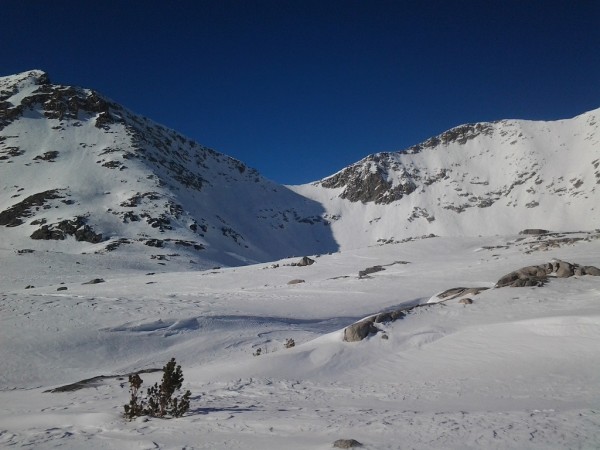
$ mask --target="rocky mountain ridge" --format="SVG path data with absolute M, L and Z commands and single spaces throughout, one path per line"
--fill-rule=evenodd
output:
M 600 139 L 597 109 L 571 119 L 552 122 L 508 120 L 459 126 L 400 152 L 375 153 L 323 180 L 300 186 L 283 186 L 268 180 L 242 162 L 202 146 L 185 137 L 132 112 L 93 90 L 53 84 L 43 71 L 32 71 L 0 79 L 0 174 L 3 181 L 0 191 L 0 246 L 17 250 L 30 249 L 76 253 L 91 252 L 134 251 L 163 265 L 172 260 L 197 263 L 202 267 L 245 264 L 401 241 L 419 236 L 512 234 L 529 227 L 564 231 L 596 229 L 600 220 L 597 208 L 600 179 Z
M 393 242 L 412 236 L 433 234 L 444 235 L 476 235 L 515 234 L 526 228 L 546 228 L 563 231 L 594 230 L 600 222 L 600 211 L 596 208 L 600 190 L 600 155 L 599 110 L 594 110 L 571 119 L 548 122 L 517 120 L 508 120 L 459 126 L 402 151 L 372 154 L 331 176 L 310 185 L 295 187 L 296 191 L 325 205 L 330 216 L 340 218 L 332 224 L 336 238 L 347 228 L 363 246 L 376 242 Z
M 122 246 L 153 247 L 154 257 L 163 261 L 182 254 L 202 262 L 233 264 L 275 259 L 308 250 L 314 253 L 321 249 L 335 250 L 321 206 L 301 197 L 284 187 L 263 178 L 258 172 L 239 161 L 198 144 L 173 131 L 135 114 L 92 90 L 52 84 L 46 74 L 39 70 L 0 79 L 0 168 L 4 182 L 0 194 L 1 245 L 33 246 L 62 251 L 112 251 Z

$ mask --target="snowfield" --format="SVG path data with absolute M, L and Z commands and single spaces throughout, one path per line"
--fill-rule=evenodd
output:
M 0 284 L 0 448 L 129 449 L 328 449 L 338 439 L 356 439 L 367 449 L 599 448 L 600 440 L 600 277 L 588 276 L 551 279 L 544 287 L 492 288 L 472 297 L 474 303 L 465 305 L 453 300 L 419 307 L 393 323 L 377 324 L 381 331 L 360 342 L 343 342 L 343 328 L 373 313 L 427 302 L 433 295 L 451 287 L 492 287 L 502 275 L 524 266 L 544 263 L 556 258 L 584 265 L 600 265 L 600 240 L 597 232 L 564 235 L 584 239 L 542 251 L 531 250 L 550 237 L 499 236 L 476 238 L 429 238 L 352 250 L 316 257 L 313 266 L 285 266 L 297 259 L 240 267 L 191 272 L 187 266 L 164 265 L 124 253 L 109 255 L 51 255 L 42 251 L 18 254 L 8 248 L 0 250 L 3 272 Z M 183 366 L 184 388 L 192 391 L 191 409 L 183 418 L 166 420 L 142 418 L 129 422 L 121 416 L 128 396 L 127 372 L 162 367 L 172 356 Z M 79 389 L 53 393 L 48 390 L 102 375 Z M 359 279 L 358 271 L 378 264 L 386 269 Z M 160 378 L 160 373 L 141 374 L 146 387 Z M 283 348 L 287 338 L 295 339 L 296 347 Z M 101 284 L 81 284 L 96 278 L 105 279 Z M 297 278 L 305 283 L 287 284 Z
M 461 125 L 401 152 L 373 154 L 325 179 L 303 186 L 284 186 L 263 178 L 256 170 L 140 116 L 92 90 L 51 83 L 46 73 L 36 70 L 0 79 L 0 448 L 282 450 L 330 449 L 338 439 L 355 439 L 367 449 L 600 449 L 600 270 L 585 266 L 600 266 L 599 192 L 600 180 L 600 109 L 555 122 L 513 120 Z M 183 388 L 192 391 L 190 411 L 179 419 L 139 418 L 125 421 L 123 406 L 129 402 L 128 374 L 140 371 L 146 388 L 161 378 L 160 370 L 173 356 L 183 369 Z M 548 281 L 518 278 L 529 287 L 494 287 L 501 278 L 520 268 L 545 264 L 557 259 L 582 266 L 567 279 L 553 265 Z M 450 288 L 488 288 L 476 295 L 447 297 Z M 518 234 L 521 230 L 540 227 L 554 233 Z M 313 259 L 312 265 L 296 265 L 303 255 Z M 359 335 L 368 337 L 351 343 L 346 338 Z

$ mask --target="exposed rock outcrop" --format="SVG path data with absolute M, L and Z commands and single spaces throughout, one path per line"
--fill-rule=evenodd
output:
M 359 278 L 364 278 L 368 276 L 370 274 L 386 270 L 380 265 L 375 265 L 377 266 L 368 267 L 363 270 L 359 271 L 358 274 Z
M 404 317 L 406 312 L 416 307 L 407 307 L 388 312 L 383 312 L 363 319 L 349 326 L 344 329 L 344 336 L 343 340 L 347 342 L 354 342 L 362 340 L 371 334 L 375 334 L 379 331 L 375 324 L 389 322 L 393 322 Z
M 416 184 L 408 170 L 402 167 L 387 153 L 379 153 L 368 157 L 328 178 L 320 182 L 324 188 L 334 188 L 345 187 L 340 197 L 353 202 L 359 201 L 363 203 L 374 202 L 378 204 L 388 204 L 414 192 L 417 188 Z M 390 180 L 390 174 L 393 170 L 400 173 L 399 181 L 395 182 Z
M 519 232 L 519 234 L 524 235 L 540 235 L 549 233 L 549 231 L 544 229 L 526 229 Z
M 550 275 L 559 278 L 567 278 L 575 275 L 580 276 L 587 275 L 600 276 L 600 269 L 594 266 L 583 266 L 560 260 L 554 260 L 545 264 L 534 266 L 527 266 L 512 272 L 500 278 L 494 287 L 498 288 L 508 286 L 512 287 L 541 286 L 547 282 Z
M 393 322 L 404 317 L 408 312 L 425 306 L 429 306 L 455 299 L 459 299 L 459 304 L 468 305 L 473 303 L 472 299 L 466 296 L 474 296 L 490 288 L 487 287 L 456 287 L 444 291 L 431 298 L 429 303 L 403 308 L 388 312 L 379 313 L 365 318 L 348 326 L 344 329 L 343 340 L 347 342 L 361 341 L 370 335 L 376 334 L 379 330 L 376 323 Z M 542 286 L 548 281 L 548 277 L 564 278 L 585 275 L 600 276 L 600 268 L 593 266 L 583 266 L 560 260 L 554 260 L 545 264 L 523 267 L 504 276 L 497 282 L 494 288 L 511 287 Z
M 71 220 L 64 220 L 55 224 L 45 225 L 32 233 L 30 237 L 35 240 L 63 240 L 72 235 L 78 241 L 82 241 L 92 243 L 100 243 L 103 239 L 102 234 L 95 233 L 91 226 L 86 224 L 86 218 L 79 216 Z
M 354 439 L 339 439 L 334 442 L 333 447 L 336 448 L 346 449 L 351 448 L 362 447 L 363 445 L 358 441 Z
M 445 301 L 454 299 L 468 295 L 476 295 L 485 290 L 490 289 L 487 287 L 475 287 L 471 288 L 461 287 L 453 288 L 444 291 L 436 296 L 443 301 Z
M 304 267 L 307 266 L 311 265 L 315 263 L 315 260 L 312 259 L 306 256 L 304 256 L 298 261 L 297 262 L 288 264 L 290 266 Z
M 4 211 L 0 212 L 0 224 L 9 227 L 13 227 L 18 226 L 24 223 L 24 218 L 30 217 L 34 214 L 33 210 L 44 206 L 49 200 L 63 198 L 63 196 L 59 194 L 60 190 L 55 189 L 37 193 L 28 197 L 12 206 Z
M 552 272 L 552 267 L 548 264 L 543 264 L 545 265 L 523 267 L 504 276 L 499 279 L 495 286 L 497 288 L 508 286 L 516 287 L 533 286 L 542 286 L 547 280 L 547 275 Z

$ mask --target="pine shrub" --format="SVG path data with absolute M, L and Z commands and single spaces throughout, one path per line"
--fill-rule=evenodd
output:
M 130 404 L 124 405 L 125 417 L 130 420 L 136 417 L 147 415 L 153 417 L 165 418 L 166 417 L 181 417 L 189 410 L 191 393 L 188 389 L 181 397 L 174 396 L 175 392 L 181 389 L 182 383 L 184 379 L 180 365 L 177 365 L 173 357 L 163 368 L 163 376 L 160 385 L 156 383 L 151 387 L 147 389 L 147 394 L 146 398 L 142 398 L 140 394 L 140 389 L 143 381 L 138 374 L 129 375 L 130 393 Z

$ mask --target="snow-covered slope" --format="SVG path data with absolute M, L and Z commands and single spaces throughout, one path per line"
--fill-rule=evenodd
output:
M 0 256 L 19 276 L 4 273 L 0 289 L 0 447 L 92 449 L 169 448 L 210 449 L 328 449 L 336 439 L 356 439 L 369 449 L 538 449 L 597 448 L 600 444 L 600 301 L 600 276 L 553 278 L 543 287 L 489 289 L 474 297 L 472 304 L 464 305 L 457 300 L 420 307 L 396 322 L 378 324 L 381 331 L 360 342 L 344 342 L 342 328 L 372 313 L 424 302 L 439 291 L 458 286 L 492 286 L 501 276 L 524 265 L 539 264 L 557 258 L 585 265 L 599 265 L 600 237 L 597 233 L 553 236 L 458 238 L 433 238 L 323 255 L 308 267 L 286 266 L 289 261 L 199 272 L 147 274 L 116 260 L 107 268 L 104 258 L 111 255 L 20 254 L 0 249 Z M 193 392 L 190 412 L 178 420 L 143 419 L 127 422 L 121 414 L 128 397 L 127 372 L 161 367 L 172 357 L 182 364 L 185 388 Z M 380 264 L 385 270 L 360 278 L 358 271 Z M 159 379 L 158 374 L 141 374 L 145 387 Z M 89 381 L 55 392 L 46 391 L 82 380 Z M 96 284 L 83 284 L 100 275 L 106 281 Z M 292 349 L 283 345 L 290 338 L 296 342 Z M 293 279 L 303 279 L 305 283 L 287 284 Z
M 402 152 L 374 154 L 323 180 L 308 185 L 287 187 L 271 182 L 237 160 L 201 146 L 179 134 L 135 114 L 91 90 L 51 84 L 43 71 L 33 71 L 0 79 L 0 246 L 16 249 L 29 248 L 78 253 L 83 252 L 134 251 L 161 262 L 198 263 L 203 267 L 267 261 L 291 255 L 322 253 L 427 235 L 468 236 L 514 233 L 526 228 L 561 230 L 595 229 L 600 221 L 599 201 L 600 159 L 599 109 L 568 120 L 541 122 L 509 120 L 460 126 Z
M 459 127 L 401 153 L 373 155 L 320 182 L 289 188 L 270 182 L 240 162 L 199 145 L 88 90 L 51 84 L 45 74 L 36 70 L 0 80 L 0 448 L 123 449 L 139 448 L 328 450 L 337 439 L 356 439 L 369 449 L 600 448 L 600 275 L 600 232 L 515 234 L 523 228 L 597 229 L 598 184 L 600 180 L 597 111 L 553 123 L 510 121 Z M 192 391 L 190 411 L 182 418 L 171 420 L 148 418 L 126 421 L 122 414 L 129 397 L 126 373 L 162 367 L 173 356 L 184 367 L 184 388 Z M 542 266 L 555 258 L 582 265 L 565 279 L 556 271 L 532 278 L 529 287 L 495 287 L 499 278 L 525 266 Z M 361 342 L 345 342 L 347 327 L 368 316 L 388 317 L 403 308 L 400 320 L 377 322 Z M 441 293 L 451 288 L 476 288 L 480 293 L 464 304 Z M 311 254 L 315 264 L 299 267 L 294 259 L 273 260 L 292 254 Z M 144 387 L 159 380 L 157 373 L 143 373 Z M 256 260 L 270 263 L 199 270 L 214 265 L 239 266 Z
M 509 120 L 460 126 L 402 152 L 374 154 L 321 181 L 307 185 L 292 187 L 295 191 L 323 204 L 333 221 L 334 235 L 343 248 L 356 247 L 431 233 L 450 236 L 470 236 L 514 233 L 527 228 L 541 228 L 557 230 L 595 229 L 600 222 L 600 125 L 600 108 L 568 120 L 545 122 Z
M 73 87 L 50 84 L 47 75 L 40 71 L 33 71 L 0 79 L 0 246 L 17 250 L 27 248 L 79 253 L 84 252 L 132 251 L 164 261 L 175 260 L 197 262 L 202 267 L 218 264 L 235 265 L 321 251 L 332 251 L 337 249 L 320 205 L 262 177 L 259 173 L 238 161 L 192 142 L 181 135 L 133 113 L 93 91 Z

